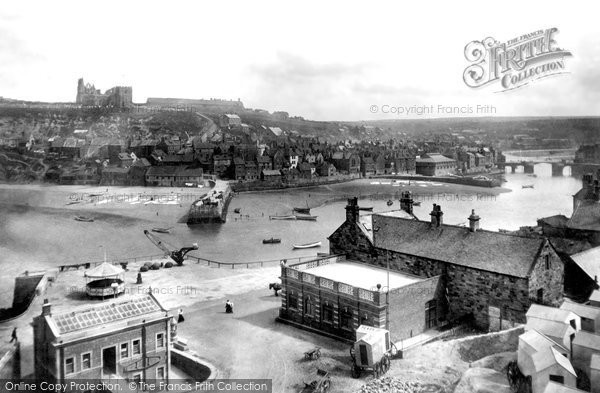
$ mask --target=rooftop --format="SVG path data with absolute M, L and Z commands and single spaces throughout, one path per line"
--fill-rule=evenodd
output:
M 600 302 L 600 290 L 594 290 L 590 296 L 589 300 L 591 301 Z
M 346 261 L 318 266 L 304 270 L 305 272 L 334 281 L 344 283 L 359 288 L 370 290 L 375 290 L 378 283 L 383 287 L 387 286 L 388 274 L 387 270 L 373 266 L 358 262 Z M 403 287 L 418 282 L 423 280 L 418 277 L 400 273 L 393 271 L 389 271 L 389 290 Z
M 376 247 L 406 254 L 502 274 L 519 277 L 527 277 L 535 262 L 539 251 L 546 240 L 518 236 L 482 230 L 471 232 L 468 228 L 443 224 L 437 227 L 429 222 L 381 215 L 375 213 L 373 221 L 374 241 Z
M 564 323 L 568 323 L 573 317 L 572 312 L 568 310 L 564 309 L 536 304 L 534 302 L 530 307 L 526 314 L 527 318 L 535 318 Z
M 600 267 L 597 262 L 600 257 L 600 247 L 594 247 L 582 252 L 571 255 L 571 259 L 593 280 L 600 277 Z
M 130 319 L 157 312 L 165 311 L 152 295 L 145 295 L 144 296 L 124 298 L 104 303 L 100 305 L 90 308 L 89 306 L 71 311 L 63 314 L 51 315 L 48 317 L 58 329 L 58 333 L 62 335 L 74 332 L 107 325 L 111 323 Z
M 570 325 L 562 322 L 553 321 L 549 320 L 535 319 L 530 319 L 525 326 L 525 330 L 536 330 L 541 333 L 553 339 L 561 340 L 568 335 L 577 332 Z M 557 341 L 557 343 L 561 343 Z
M 592 319 L 596 320 L 600 315 L 600 308 L 594 307 L 587 305 L 572 302 L 572 301 L 565 300 L 560 307 L 561 309 L 570 311 L 583 318 Z
M 600 336 L 595 334 L 584 331 L 578 331 L 573 341 L 573 345 L 578 345 L 583 347 L 592 349 L 595 351 L 600 351 Z

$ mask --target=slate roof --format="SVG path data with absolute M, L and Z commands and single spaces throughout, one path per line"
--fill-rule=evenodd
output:
M 591 301 L 600 302 L 600 290 L 594 290 L 590 296 L 589 300 Z
M 158 302 L 151 295 L 147 295 L 138 297 L 129 298 L 115 302 L 100 305 L 95 307 L 49 316 L 49 317 L 58 328 L 60 334 L 65 334 L 80 330 L 96 327 L 109 323 L 132 318 L 137 318 L 141 316 L 159 311 L 164 311 Z
M 582 252 L 571 255 L 571 259 L 593 280 L 597 277 L 600 279 L 600 266 L 598 263 L 600 256 L 600 246 L 598 247 L 594 247 Z
M 425 258 L 507 275 L 519 277 L 528 277 L 530 271 L 541 247 L 545 243 L 544 239 L 529 238 L 482 230 L 475 232 L 470 232 L 468 228 L 443 224 L 437 227 L 428 222 L 378 215 L 373 215 L 374 243 L 376 247 Z
M 423 162 L 440 163 L 455 162 L 455 160 L 451 158 L 446 157 L 439 153 L 427 153 L 422 155 L 418 160 L 417 158 L 417 162 Z
M 570 228 L 594 230 L 600 230 L 600 203 L 593 201 L 580 201 L 577 205 L 572 215 L 567 224 Z

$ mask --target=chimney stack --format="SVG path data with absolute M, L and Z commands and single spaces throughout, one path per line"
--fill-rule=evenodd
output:
M 357 197 L 353 197 L 348 199 L 348 203 L 345 209 L 346 209 L 346 221 L 349 222 L 358 222 L 359 220 L 359 212 L 358 199 Z
M 413 203 L 414 203 L 411 192 L 409 191 L 403 191 L 401 195 L 400 204 L 402 210 L 410 214 L 413 214 Z
M 42 316 L 51 316 L 51 305 L 48 300 L 49 299 L 44 299 L 44 301 L 42 307 Z
M 480 218 L 477 214 L 476 216 L 474 209 L 472 209 L 472 212 L 470 216 L 468 217 L 469 223 L 470 232 L 476 232 L 479 228 L 479 222 Z
M 441 205 L 433 204 L 433 209 L 431 213 L 430 212 L 431 220 L 431 224 L 432 224 L 438 227 L 443 224 L 443 213 L 441 209 Z

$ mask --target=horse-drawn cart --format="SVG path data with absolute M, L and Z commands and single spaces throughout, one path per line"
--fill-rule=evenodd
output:
M 331 381 L 329 373 L 326 371 L 321 369 L 317 369 L 317 375 L 318 379 L 313 381 L 310 383 L 304 383 L 304 387 L 301 391 L 301 393 L 326 393 L 329 389 L 331 385 Z
M 314 348 L 310 350 L 305 352 L 304 355 L 306 360 L 314 360 L 318 359 L 321 355 L 321 348 L 319 347 L 314 347 Z
M 353 378 L 359 378 L 363 372 L 372 372 L 375 379 L 388 371 L 390 367 L 391 359 L 397 353 L 395 346 L 390 339 L 389 331 L 364 325 L 361 325 L 356 332 L 356 341 L 350 349 L 350 354 L 352 359 L 351 374 Z

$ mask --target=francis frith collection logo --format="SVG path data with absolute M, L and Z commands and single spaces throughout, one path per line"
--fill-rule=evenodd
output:
M 471 64 L 464 70 L 463 77 L 465 84 L 472 88 L 478 88 L 497 83 L 501 86 L 500 91 L 506 91 L 522 87 L 536 80 L 567 72 L 565 66 L 565 58 L 572 56 L 570 51 L 559 48 L 555 40 L 555 36 L 558 31 L 557 27 L 544 30 L 539 30 L 501 43 L 493 38 L 489 37 L 481 41 L 473 41 L 466 45 L 464 52 L 465 57 Z

